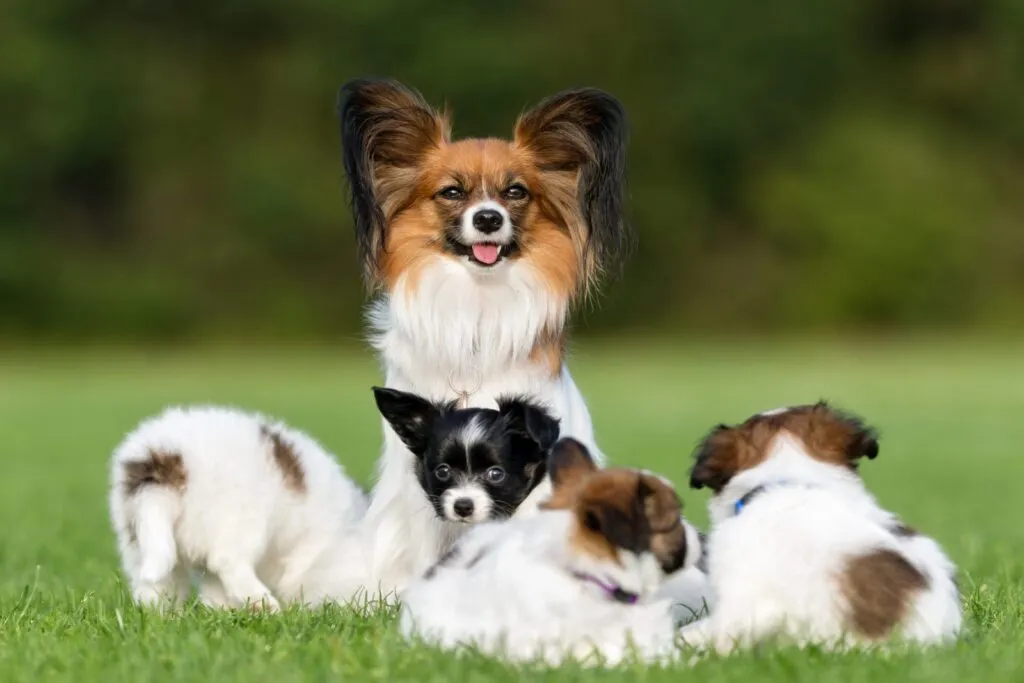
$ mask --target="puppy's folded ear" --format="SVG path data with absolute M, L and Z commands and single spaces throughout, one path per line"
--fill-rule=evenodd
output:
M 359 249 L 368 283 L 377 284 L 380 278 L 379 259 L 385 246 L 385 225 L 403 205 L 415 187 L 419 164 L 428 151 L 447 142 L 451 133 L 447 117 L 429 106 L 419 94 L 395 81 L 378 79 L 358 79 L 345 84 L 338 94 L 338 109 L 343 149 L 343 161 L 351 192 L 351 201 Z
M 436 420 L 440 417 L 442 411 L 438 406 L 417 395 L 388 388 L 374 387 L 373 391 L 379 411 L 388 422 L 402 441 L 416 457 L 422 457 L 426 450 L 430 433 Z
M 851 467 L 856 467 L 856 462 L 861 458 L 875 459 L 880 451 L 878 431 L 858 416 L 832 407 L 828 402 L 822 400 L 813 406 L 814 415 L 819 419 L 835 426 L 832 430 L 828 429 L 828 425 L 821 427 L 818 431 L 823 434 L 835 433 L 841 441 L 843 453 Z
M 658 478 L 645 474 L 638 477 L 637 496 L 651 532 L 651 549 L 665 574 L 674 573 L 684 566 L 688 552 L 686 533 L 682 520 L 682 504 L 674 489 Z
M 546 451 L 551 448 L 558 438 L 560 432 L 559 421 L 539 405 L 523 398 L 513 397 L 499 397 L 497 401 L 499 412 L 504 418 L 508 429 L 525 436 L 536 442 L 542 450 Z
M 742 437 L 737 430 L 721 423 L 706 435 L 695 451 L 695 463 L 691 470 L 690 487 L 694 489 L 709 488 L 718 493 L 736 473 L 739 466 Z
M 563 438 L 556 442 L 552 448 L 548 460 L 548 472 L 556 489 L 571 487 L 593 472 L 598 468 L 588 450 L 583 444 L 573 438 Z
M 681 502 L 675 491 L 667 484 L 656 477 L 646 474 L 639 476 L 637 491 L 638 498 L 642 503 L 645 516 L 653 533 L 657 533 L 673 529 L 679 525 L 682 508 Z

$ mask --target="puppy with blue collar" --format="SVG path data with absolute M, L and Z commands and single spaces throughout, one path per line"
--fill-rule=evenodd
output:
M 691 488 L 709 487 L 714 493 L 709 505 L 711 528 L 706 549 L 709 578 L 716 601 L 710 616 L 682 629 L 685 644 L 722 653 L 771 638 L 838 648 L 902 639 L 919 644 L 937 644 L 955 639 L 961 628 L 961 605 L 952 562 L 934 540 L 915 531 L 879 506 L 856 471 L 861 458 L 876 459 L 879 449 L 877 432 L 861 420 L 821 402 L 758 414 L 738 425 L 719 425 L 706 436 L 698 448 L 691 476 Z

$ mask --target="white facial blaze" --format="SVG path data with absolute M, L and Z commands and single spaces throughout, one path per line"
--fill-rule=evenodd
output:
M 486 521 L 490 518 L 493 505 L 491 497 L 480 484 L 469 482 L 462 482 L 445 491 L 441 497 L 442 507 L 446 520 L 470 524 L 475 524 Z M 467 514 L 460 514 L 456 509 L 457 503 Z M 471 506 L 471 512 L 466 510 L 466 506 Z
M 500 204 L 492 200 L 485 199 L 468 207 L 463 214 L 460 227 L 460 236 L 463 242 L 468 245 L 484 242 L 502 245 L 510 243 L 513 237 L 512 222 L 506 209 Z M 488 233 L 483 232 L 476 228 L 473 223 L 474 217 L 479 211 L 494 210 L 502 216 L 502 225 L 497 231 Z

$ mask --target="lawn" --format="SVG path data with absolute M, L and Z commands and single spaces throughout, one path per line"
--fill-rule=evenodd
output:
M 369 353 L 321 350 L 165 352 L 0 352 L 0 681 L 214 680 L 219 681 L 377 680 L 412 681 L 557 680 L 843 681 L 989 681 L 1024 681 L 1024 485 L 1024 353 L 1018 343 L 907 342 L 886 344 L 657 345 L 583 344 L 572 360 L 573 373 L 589 401 L 602 447 L 616 462 L 648 466 L 684 485 L 692 445 L 711 425 L 780 405 L 827 397 L 869 419 L 883 431 L 881 455 L 862 470 L 883 503 L 942 542 L 960 566 L 969 633 L 952 649 L 887 655 L 860 653 L 844 655 L 774 650 L 701 663 L 693 670 L 630 669 L 613 671 L 519 669 L 469 654 L 459 657 L 407 646 L 397 637 L 392 614 L 359 615 L 339 609 L 293 610 L 278 616 L 207 612 L 199 608 L 165 618 L 133 608 L 120 577 L 106 507 L 107 460 L 112 447 L 139 419 L 172 402 L 229 402 L 280 416 L 322 440 L 360 481 L 370 481 L 381 430 L 369 390 L 379 373 Z M 683 490 L 689 516 L 703 525 L 706 496 Z

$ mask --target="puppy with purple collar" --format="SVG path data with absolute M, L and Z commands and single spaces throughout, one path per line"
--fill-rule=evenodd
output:
M 526 662 L 539 658 L 555 665 L 567 659 L 612 665 L 634 656 L 645 661 L 666 661 L 676 656 L 676 632 L 672 601 L 660 593 L 667 579 L 693 567 L 701 553 L 698 533 L 681 515 L 681 504 L 671 485 L 659 477 L 643 471 L 620 468 L 599 469 L 586 447 L 573 439 L 562 439 L 552 449 L 547 466 L 554 490 L 537 515 L 478 525 L 466 533 L 442 559 L 408 587 L 402 596 L 401 629 L 406 636 L 445 648 L 472 647 L 493 655 Z

